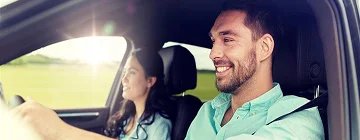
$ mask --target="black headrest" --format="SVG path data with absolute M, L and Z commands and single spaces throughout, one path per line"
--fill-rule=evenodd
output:
M 289 21 L 288 23 L 284 23 L 284 35 L 279 45 L 275 46 L 276 47 L 276 53 L 274 57 L 273 64 L 273 75 L 274 81 L 279 82 L 281 86 L 285 93 L 292 93 L 306 90 L 317 85 L 321 86 L 326 87 L 326 77 L 324 57 L 322 45 L 316 25 L 315 19 L 311 17 L 297 16 L 293 16 L 288 19 L 283 21 Z
M 160 50 L 159 53 L 162 58 L 164 63 L 165 83 L 172 94 L 178 94 L 190 89 L 194 89 L 196 87 L 197 77 L 197 71 L 194 57 L 190 52 L 190 51 L 183 47 L 179 45 L 168 47 Z

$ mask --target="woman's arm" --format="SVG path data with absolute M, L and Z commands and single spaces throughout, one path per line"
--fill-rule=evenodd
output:
M 30 99 L 28 99 L 25 103 L 11 110 L 11 115 L 15 115 L 15 117 L 20 117 L 20 121 L 30 126 L 31 130 L 32 129 L 42 137 L 42 139 L 49 140 L 47 139 L 56 140 L 77 140 L 81 139 L 92 140 L 110 140 L 112 139 L 98 134 L 80 129 L 72 126 L 68 124 L 61 120 L 53 110 L 49 109 Z

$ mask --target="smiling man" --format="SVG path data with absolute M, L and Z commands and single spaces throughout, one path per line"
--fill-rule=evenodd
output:
M 297 96 L 283 96 L 279 83 L 273 82 L 272 75 L 272 57 L 274 50 L 276 38 L 280 31 L 278 19 L 267 10 L 266 6 L 242 2 L 243 3 L 227 1 L 224 5 L 223 10 L 216 20 L 210 32 L 210 37 L 213 43 L 210 58 L 213 62 L 216 69 L 216 87 L 221 93 L 211 101 L 204 103 L 188 130 L 186 139 L 190 140 L 209 139 L 278 139 L 324 139 L 324 133 L 321 119 L 317 108 L 313 108 L 294 113 L 282 119 L 269 124 L 268 123 L 285 114 L 289 113 L 309 101 L 308 100 Z

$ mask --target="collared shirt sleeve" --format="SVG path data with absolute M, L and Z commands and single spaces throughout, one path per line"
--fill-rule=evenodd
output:
M 226 140 L 250 139 L 253 140 L 284 140 L 288 139 L 295 140 L 324 140 L 324 132 L 321 120 L 317 108 L 312 108 L 310 109 L 304 110 L 290 115 L 283 119 L 264 126 L 259 129 L 254 135 L 246 134 L 242 134 L 235 136 L 227 138 Z
M 201 119 L 204 115 L 205 107 L 203 107 L 207 105 L 205 104 L 203 104 L 199 110 L 193 121 L 191 123 L 189 127 L 186 135 L 185 140 L 190 140 L 194 132 L 195 134 L 196 132 L 196 130 L 199 129 L 197 124 L 200 118 Z

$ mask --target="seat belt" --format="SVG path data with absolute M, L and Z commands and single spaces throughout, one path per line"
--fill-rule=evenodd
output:
M 278 117 L 272 121 L 266 124 L 267 125 L 268 125 L 276 121 L 278 121 L 291 114 L 307 109 L 317 106 L 320 106 L 322 103 L 327 101 L 328 99 L 328 93 L 327 91 L 325 92 L 316 98 L 303 105 L 296 109 L 288 113 Z M 257 131 L 258 130 L 251 134 L 254 135 Z
M 320 106 L 323 102 L 327 101 L 328 97 L 328 93 L 326 92 L 324 93 L 318 97 L 312 100 L 296 109 L 288 113 L 281 116 L 266 124 L 267 125 L 268 125 L 276 121 L 280 120 L 289 115 L 293 113 L 294 113 L 307 109 L 317 106 Z

